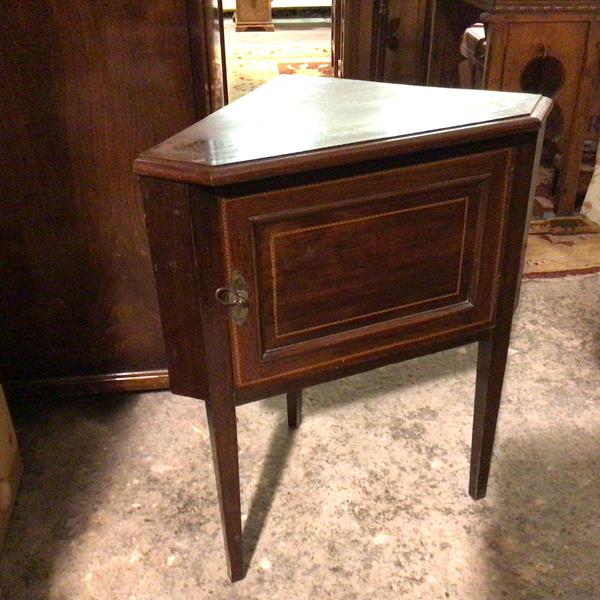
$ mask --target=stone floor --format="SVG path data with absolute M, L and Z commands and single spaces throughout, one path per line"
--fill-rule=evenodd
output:
M 476 503 L 466 494 L 476 347 L 468 346 L 307 389 L 304 422 L 296 434 L 287 431 L 283 397 L 273 398 L 239 408 L 239 435 L 246 551 L 249 564 L 246 579 L 232 586 L 227 580 L 208 437 L 202 402 L 161 393 L 50 402 L 15 416 L 26 470 L 0 567 L 2 598 L 14 600 L 345 599 L 591 599 L 599 598 L 600 580 L 600 275 L 525 282 L 515 329 L 488 497 Z

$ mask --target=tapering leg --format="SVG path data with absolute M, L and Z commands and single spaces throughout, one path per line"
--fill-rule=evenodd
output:
M 289 428 L 297 428 L 300 426 L 302 419 L 302 390 L 287 392 L 287 402 L 288 424 Z
M 490 339 L 479 342 L 472 442 L 469 493 L 475 499 L 483 498 L 486 492 L 502 389 L 508 349 L 509 337 L 508 331 L 501 334 L 496 334 Z
M 207 402 L 206 407 L 211 440 L 214 467 L 220 503 L 222 526 L 230 577 L 232 581 L 238 581 L 244 577 L 240 495 L 236 416 L 234 404 L 230 403 L 224 403 L 215 407 Z
M 540 157 L 544 138 L 541 131 L 535 142 L 531 141 L 515 150 L 512 180 L 512 191 L 508 208 L 508 227 L 505 235 L 504 254 L 501 262 L 498 281 L 495 326 L 485 339 L 479 342 L 473 430 L 469 492 L 474 499 L 484 498 L 486 492 L 508 352 L 515 302 L 519 289 L 523 264 L 527 217 L 535 194 L 536 184 L 535 169 Z

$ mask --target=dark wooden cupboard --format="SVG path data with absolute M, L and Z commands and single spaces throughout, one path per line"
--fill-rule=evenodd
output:
M 206 92 L 217 72 L 208 72 L 214 53 L 210 40 L 212 7 L 199 0 L 109 0 L 99 3 L 76 0 L 3 1 L 0 7 L 0 114 L 0 208 L 0 366 L 2 377 L 14 389 L 38 387 L 77 391 L 166 387 L 166 363 L 138 186 L 130 164 L 140 151 L 185 127 L 220 104 Z
M 334 63 L 338 73 L 345 78 L 413 84 L 423 83 L 426 75 L 428 50 L 426 34 L 430 4 L 427 0 L 335 0 L 333 5 L 334 13 L 334 28 L 333 43 Z

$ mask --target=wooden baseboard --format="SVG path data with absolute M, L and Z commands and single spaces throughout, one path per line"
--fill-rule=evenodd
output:
M 534 235 L 569 235 L 596 234 L 600 233 L 600 225 L 582 215 L 578 215 L 567 217 L 559 217 L 541 220 L 533 219 L 530 223 L 529 234 Z
M 31 395 L 38 396 L 42 394 L 48 394 L 65 396 L 91 395 L 96 394 L 137 392 L 163 390 L 169 389 L 169 380 L 167 370 L 152 370 L 154 371 L 131 372 L 39 379 L 7 381 L 6 385 L 9 395 Z
M 23 471 L 23 464 L 17 448 L 7 481 L 2 480 L 2 485 L 8 486 L 8 490 L 9 498 L 6 498 L 4 506 L 0 507 L 0 545 L 3 543 L 16 498 Z

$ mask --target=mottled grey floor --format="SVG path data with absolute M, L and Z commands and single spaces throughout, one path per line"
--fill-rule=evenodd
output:
M 474 374 L 475 346 L 454 350 L 309 389 L 306 393 L 305 420 L 298 433 L 287 432 L 283 398 L 274 398 L 238 409 L 243 502 L 249 571 L 245 580 L 232 586 L 226 579 L 222 542 L 203 404 L 164 393 L 58 402 L 34 411 L 35 418 L 20 418 L 18 425 L 26 472 L 0 569 L 6 599 L 293 599 L 500 599 L 596 599 L 600 593 L 600 275 L 525 283 L 514 335 L 488 498 L 476 503 L 466 495 Z

